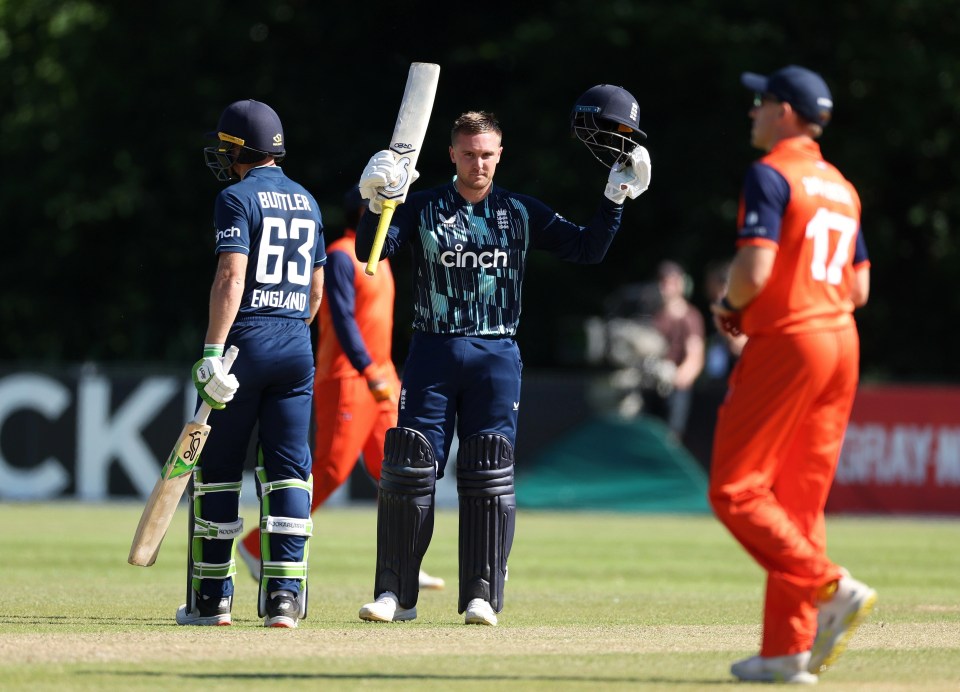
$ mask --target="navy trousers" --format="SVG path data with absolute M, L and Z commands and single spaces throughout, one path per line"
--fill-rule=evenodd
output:
M 430 443 L 438 462 L 438 478 L 443 476 L 454 431 L 462 441 L 477 433 L 499 433 L 515 445 L 520 402 L 522 364 L 518 346 L 513 338 L 497 338 L 439 335 L 416 332 L 413 336 L 404 370 L 399 406 L 398 426 L 416 430 L 425 436 Z

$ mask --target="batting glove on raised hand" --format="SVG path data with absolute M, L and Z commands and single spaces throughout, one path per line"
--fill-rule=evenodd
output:
M 368 162 L 360 178 L 359 187 L 361 197 L 369 201 L 369 210 L 376 214 L 380 214 L 385 195 L 380 194 L 384 188 L 399 188 L 406 184 L 406 179 L 409 175 L 409 184 L 415 182 L 419 176 L 418 170 L 406 170 L 403 166 L 399 165 L 393 153 L 388 150 L 382 150 L 373 155 Z
M 204 347 L 204 356 L 193 365 L 192 372 L 192 379 L 201 399 L 213 409 L 223 409 L 233 398 L 240 385 L 235 375 L 225 373 L 222 354 L 224 350 L 223 345 L 209 345 Z
M 607 198 L 618 204 L 623 204 L 627 197 L 634 199 L 644 192 L 649 186 L 652 174 L 652 166 L 648 152 L 643 146 L 636 146 L 625 164 L 617 164 L 612 167 L 604 193 Z

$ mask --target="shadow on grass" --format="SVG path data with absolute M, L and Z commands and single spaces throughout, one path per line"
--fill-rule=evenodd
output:
M 164 619 L 141 617 L 121 617 L 78 615 L 18 615 L 0 614 L 0 624 L 22 625 L 26 624 L 59 626 L 83 624 L 96 625 L 110 625 L 147 624 L 157 626 L 163 626 L 168 625 L 177 626 L 172 616 Z
M 78 675 L 114 676 L 119 677 L 147 677 L 159 680 L 164 678 L 202 681 L 208 679 L 224 682 L 232 680 L 238 682 L 264 681 L 265 683 L 279 681 L 378 681 L 427 682 L 450 681 L 455 684 L 470 680 L 522 683 L 545 682 L 591 684 L 649 684 L 653 683 L 703 686 L 728 685 L 737 681 L 710 679 L 678 679 L 653 676 L 647 677 L 623 676 L 589 676 L 583 677 L 536 675 L 483 675 L 465 676 L 461 674 L 412 674 L 348 673 L 237 673 L 216 672 L 206 673 L 182 673 L 166 671 L 94 671 L 78 671 Z

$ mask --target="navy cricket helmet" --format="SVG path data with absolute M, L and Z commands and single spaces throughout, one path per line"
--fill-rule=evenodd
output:
M 609 168 L 626 161 L 632 151 L 646 135 L 639 127 L 639 109 L 636 99 L 622 87 L 602 83 L 589 89 L 577 99 L 571 114 L 571 133 L 585 144 L 597 160 Z
M 207 166 L 213 171 L 218 180 L 224 181 L 238 179 L 231 169 L 235 163 L 255 163 L 270 155 L 278 164 L 285 155 L 285 141 L 281 121 L 276 112 L 265 103 L 250 99 L 232 102 L 221 114 L 216 131 L 209 135 L 217 137 L 217 145 L 204 149 Z

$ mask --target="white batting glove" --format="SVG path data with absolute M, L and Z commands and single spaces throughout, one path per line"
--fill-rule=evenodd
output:
M 401 188 L 416 181 L 419 176 L 419 172 L 415 170 L 408 170 L 398 163 L 393 153 L 388 150 L 382 150 L 371 157 L 361 176 L 359 183 L 359 190 L 362 198 L 368 200 L 370 211 L 376 214 L 380 214 L 382 210 L 382 203 L 387 195 L 382 194 L 385 188 Z
M 652 166 L 648 152 L 643 146 L 637 146 L 631 153 L 628 161 L 624 164 L 618 164 L 612 167 L 604 193 L 607 198 L 616 203 L 623 204 L 627 197 L 634 199 L 644 192 L 649 186 L 652 174 Z
M 373 155 L 369 160 L 360 178 L 359 187 L 361 197 L 369 201 L 369 208 L 373 213 L 380 214 L 382 210 L 382 203 L 383 199 L 377 192 L 399 181 L 400 177 L 400 171 L 394 156 L 389 150 L 382 150 Z
M 192 378 L 195 386 L 202 400 L 215 410 L 223 409 L 233 398 L 239 387 L 239 383 L 235 375 L 224 372 L 222 353 L 224 349 L 223 345 L 209 345 L 204 347 L 204 356 L 193 365 L 192 372 Z

